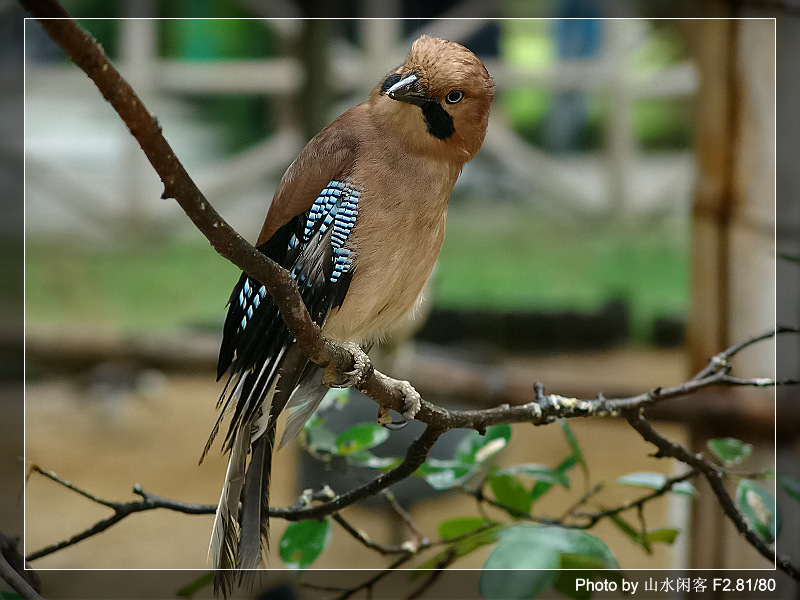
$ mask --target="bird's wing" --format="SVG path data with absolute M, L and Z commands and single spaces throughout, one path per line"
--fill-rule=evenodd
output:
M 357 218 L 360 190 L 347 182 L 333 179 L 324 187 L 307 211 L 295 217 L 277 231 L 270 240 L 257 248 L 288 269 L 296 282 L 303 300 L 313 320 L 321 327 L 331 310 L 341 305 L 352 277 L 352 250 L 346 243 Z M 220 401 L 223 413 L 230 407 L 235 408 L 226 442 L 226 449 L 233 433 L 240 425 L 253 417 L 277 373 L 282 357 L 294 341 L 264 285 L 243 273 L 233 290 L 224 326 L 218 364 L 218 378 L 229 372 L 229 379 Z
M 220 414 L 203 453 L 207 453 L 226 413 L 233 414 L 222 449 L 232 450 L 228 472 L 234 476 L 226 479 L 215 522 L 211 551 L 217 568 L 233 564 L 238 568 L 256 567 L 260 557 L 260 540 L 266 541 L 268 518 L 267 502 L 271 456 L 277 418 L 306 369 L 307 359 L 302 355 L 265 286 L 250 276 L 242 274 L 230 297 L 218 362 L 218 378 L 228 373 L 228 379 L 219 401 Z M 341 305 L 352 278 L 352 251 L 348 239 L 357 219 L 361 190 L 346 178 L 353 163 L 353 144 L 332 143 L 325 135 L 321 140 L 315 138 L 290 168 L 280 186 L 267 219 L 265 231 L 291 214 L 257 249 L 291 272 L 313 321 L 322 326 L 331 310 Z M 243 478 L 247 452 L 241 449 L 252 444 L 251 460 Z M 241 495 L 244 514 L 239 515 L 238 500 Z M 221 576 L 220 587 L 225 587 L 225 576 Z
M 358 114 L 366 109 L 365 105 L 359 105 L 346 112 L 317 134 L 302 151 L 289 167 L 284 175 L 271 203 L 266 219 L 257 241 L 259 245 L 270 239 L 276 232 L 293 218 L 309 209 L 321 190 L 333 179 L 340 179 L 349 174 L 358 151 L 360 141 L 352 122 L 358 119 Z

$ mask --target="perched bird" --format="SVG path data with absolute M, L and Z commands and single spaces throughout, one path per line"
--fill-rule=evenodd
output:
M 273 198 L 256 247 L 291 272 L 312 317 L 329 339 L 368 345 L 402 323 L 413 310 L 443 245 L 448 198 L 464 164 L 477 154 L 485 135 L 495 85 L 482 62 L 468 49 L 456 43 L 423 35 L 415 41 L 405 62 L 385 76 L 371 92 L 367 101 L 345 112 L 311 140 L 287 170 Z M 215 585 L 224 592 L 233 585 L 234 573 L 225 569 L 253 569 L 261 565 L 262 547 L 268 545 L 268 489 L 277 418 L 286 407 L 295 408 L 287 421 L 282 444 L 296 436 L 326 393 L 322 369 L 308 361 L 285 326 L 264 285 L 243 273 L 230 298 L 218 363 L 218 380 L 227 372 L 228 379 L 219 401 L 220 414 L 204 452 L 205 456 L 226 414 L 233 413 L 222 449 L 231 453 L 215 521 L 210 549 L 216 570 Z

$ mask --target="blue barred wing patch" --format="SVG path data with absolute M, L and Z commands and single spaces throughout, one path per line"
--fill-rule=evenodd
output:
M 315 234 L 322 239 L 330 229 L 330 242 L 334 257 L 334 266 L 330 276 L 331 282 L 336 282 L 344 273 L 348 272 L 352 264 L 351 250 L 345 246 L 357 218 L 358 212 L 358 205 L 361 191 L 344 181 L 332 180 L 321 192 L 308 212 L 303 234 L 303 243 L 307 245 Z
M 361 190 L 344 181 L 332 180 L 320 193 L 308 211 L 302 215 L 302 231 L 291 231 L 286 250 L 286 262 L 281 265 L 290 270 L 300 289 L 327 284 L 334 284 L 352 268 L 352 250 L 346 245 L 357 219 Z M 265 287 L 251 278 L 245 276 L 236 299 L 241 312 L 240 329 L 244 330 L 268 292 Z
M 361 190 L 346 181 L 332 180 L 324 188 L 307 211 L 296 216 L 282 227 L 258 249 L 290 272 L 313 320 L 321 327 L 331 310 L 341 305 L 352 278 L 354 253 L 348 242 L 357 220 Z M 258 410 L 278 372 L 281 360 L 294 341 L 264 285 L 243 273 L 231 294 L 217 368 L 218 379 L 227 371 L 229 375 L 228 384 L 219 400 L 224 407 L 219 418 L 233 401 L 235 408 L 226 440 L 226 446 L 239 423 L 246 422 Z

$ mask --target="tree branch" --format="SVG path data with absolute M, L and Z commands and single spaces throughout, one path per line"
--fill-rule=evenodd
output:
M 419 437 L 408 448 L 405 459 L 398 466 L 378 476 L 366 484 L 314 506 L 284 509 L 270 509 L 270 515 L 292 521 L 311 519 L 318 519 L 336 512 L 349 505 L 373 495 L 410 476 L 424 463 L 431 449 L 444 430 L 429 425 Z
M 543 386 L 537 383 L 534 387 L 535 401 L 515 407 L 505 405 L 485 410 L 447 410 L 424 401 L 417 419 L 429 423 L 422 435 L 408 447 L 406 457 L 399 465 L 368 482 L 341 495 L 328 491 L 284 508 L 270 507 L 270 516 L 291 521 L 317 519 L 336 514 L 343 508 L 384 490 L 413 474 L 425 461 L 436 440 L 449 428 L 469 428 L 481 431 L 492 425 L 528 422 L 538 425 L 549 423 L 558 418 L 593 416 L 618 416 L 626 411 L 637 410 L 647 405 L 686 395 L 700 388 L 715 385 L 776 385 L 773 380 L 732 378 L 729 374 L 731 369 L 730 358 L 743 348 L 781 333 L 797 332 L 797 329 L 779 328 L 740 343 L 714 356 L 705 368 L 688 382 L 671 388 L 661 388 L 629 398 L 607 399 L 601 393 L 593 401 L 544 394 Z M 149 494 L 136 485 L 133 491 L 143 499 L 126 503 L 105 501 L 50 472 L 35 465 L 30 470 L 42 474 L 94 502 L 112 509 L 114 514 L 72 537 L 32 553 L 26 559 L 33 560 L 72 545 L 107 529 L 129 515 L 140 511 L 164 508 L 188 514 L 213 514 L 215 506 L 184 503 Z M 563 524 L 563 520 L 534 517 L 485 497 L 479 492 L 470 492 L 480 501 L 504 510 L 514 517 L 549 524 Z M 640 501 L 663 494 L 680 479 L 676 478 L 665 487 L 634 502 L 629 508 L 633 507 Z M 590 519 L 589 528 L 606 514 L 599 514 L 596 519 L 591 514 L 579 515 Z M 619 507 L 605 512 L 620 512 L 627 507 Z M 378 379 L 386 376 L 374 371 Z M 311 500 L 322 501 L 318 504 L 310 505 Z
M 339 371 L 352 370 L 354 360 L 351 352 L 339 343 L 326 339 L 311 318 L 289 273 L 249 244 L 218 214 L 193 181 L 162 134 L 158 123 L 91 36 L 78 25 L 55 0 L 20 0 L 23 6 L 37 19 L 48 34 L 93 81 L 105 99 L 111 104 L 139 144 L 164 185 L 163 198 L 174 198 L 192 221 L 219 254 L 265 285 L 273 298 L 287 327 L 311 361 L 323 367 L 332 366 Z M 442 429 L 469 428 L 481 431 L 492 424 L 520 422 L 548 423 L 558 417 L 589 416 L 618 416 L 621 410 L 652 404 L 711 385 L 774 385 L 774 381 L 767 379 L 739 379 L 728 376 L 727 360 L 747 345 L 793 329 L 782 328 L 731 347 L 713 358 L 708 366 L 690 381 L 673 388 L 660 388 L 632 398 L 583 400 L 552 395 L 537 394 L 536 401 L 512 407 L 506 405 L 491 409 L 474 411 L 457 411 L 442 409 L 424 401 L 416 419 Z M 357 388 L 384 408 L 402 412 L 406 399 L 394 380 L 370 368 Z
M 326 339 L 311 318 L 289 273 L 246 241 L 219 215 L 194 182 L 162 134 L 160 125 L 127 82 L 111 63 L 90 34 L 83 30 L 55 0 L 20 0 L 21 5 L 37 19 L 47 33 L 89 77 L 118 114 L 140 146 L 164 185 L 163 199 L 173 198 L 220 255 L 266 286 L 288 328 L 310 360 L 323 367 L 331 365 L 340 372 L 352 369 L 353 358 L 348 350 Z M 370 373 L 365 383 L 387 402 L 394 398 L 396 407 L 402 406 L 402 396 L 398 391 L 386 387 Z
M 704 458 L 702 454 L 693 454 L 686 448 L 661 436 L 644 418 L 639 410 L 635 413 L 626 417 L 631 426 L 647 441 L 655 445 L 658 449 L 655 457 L 672 457 L 688 465 L 703 475 L 707 481 L 725 513 L 737 529 L 758 552 L 768 560 L 796 580 L 800 581 L 800 570 L 790 562 L 789 557 L 777 556 L 774 550 L 752 529 L 743 515 L 738 509 L 724 485 L 724 471 L 718 466 Z
M 137 483 L 133 488 L 133 492 L 142 497 L 142 500 L 127 502 L 112 502 L 101 499 L 51 472 L 36 465 L 32 465 L 29 471 L 38 473 L 81 495 L 95 503 L 112 509 L 113 513 L 110 517 L 100 520 L 92 526 L 67 539 L 45 547 L 26 556 L 26 560 L 31 561 L 53 553 L 64 548 L 68 547 L 108 529 L 131 514 L 158 508 L 163 508 L 187 514 L 215 514 L 216 506 L 209 505 L 189 504 L 160 497 L 146 492 Z

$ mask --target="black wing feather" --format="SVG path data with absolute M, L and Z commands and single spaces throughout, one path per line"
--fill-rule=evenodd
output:
M 314 322 L 322 326 L 332 310 L 341 305 L 353 276 L 346 240 L 355 223 L 360 190 L 341 182 L 331 181 L 309 210 L 286 223 L 266 242 L 256 248 L 292 273 L 304 302 Z M 242 423 L 249 422 L 260 406 L 276 375 L 282 358 L 294 341 L 269 294 L 261 283 L 243 273 L 230 295 L 217 368 L 218 379 L 228 372 L 228 381 L 219 402 L 222 407 L 220 420 L 236 397 L 236 403 L 222 450 L 228 450 L 234 434 Z

